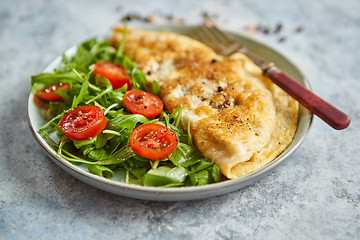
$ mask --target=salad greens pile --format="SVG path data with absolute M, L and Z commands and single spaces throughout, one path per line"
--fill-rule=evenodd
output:
M 188 126 L 187 135 L 181 127 L 182 105 L 177 110 L 170 114 L 163 111 L 158 117 L 149 119 L 140 114 L 131 114 L 124 104 L 123 99 L 127 89 L 127 84 L 115 91 L 107 79 L 92 72 L 92 68 L 95 63 L 102 61 L 107 61 L 115 63 L 127 69 L 133 84 L 133 89 L 141 89 L 160 96 L 160 86 L 155 80 L 152 84 L 148 83 L 144 74 L 129 57 L 122 54 L 125 45 L 123 40 L 118 50 L 105 41 L 100 41 L 95 38 L 81 44 L 74 55 L 70 57 L 63 53 L 60 66 L 51 73 L 43 73 L 31 77 L 32 92 L 33 94 L 47 86 L 58 83 L 67 83 L 71 86 L 69 90 L 59 89 L 55 93 L 62 97 L 63 101 L 49 101 L 46 119 L 50 120 L 39 129 L 39 133 L 62 158 L 76 165 L 87 166 L 88 171 L 99 176 L 131 184 L 137 184 L 147 186 L 158 186 L 169 187 L 202 185 L 220 181 L 220 171 L 218 167 L 202 155 L 195 147 Z M 135 153 L 129 146 L 129 136 L 135 127 L 150 122 L 164 125 L 175 132 L 179 140 L 178 146 L 168 158 L 160 161 L 154 161 L 143 157 Z M 78 106 L 90 104 L 100 107 L 106 116 L 107 124 L 104 130 L 94 138 L 83 141 L 76 141 L 68 138 L 60 128 L 59 123 L 63 116 L 70 110 Z M 62 139 L 59 143 L 52 139 Z

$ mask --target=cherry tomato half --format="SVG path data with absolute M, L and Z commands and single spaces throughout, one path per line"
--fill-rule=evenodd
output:
M 99 62 L 94 65 L 94 71 L 95 73 L 104 77 L 108 79 L 112 85 L 112 86 L 114 90 L 120 88 L 124 85 L 127 84 L 127 90 L 131 89 L 133 85 L 130 81 L 130 77 L 126 69 L 126 68 L 110 62 L 108 62 L 102 61 L 104 62 Z
M 89 139 L 94 137 L 100 133 L 105 127 L 107 122 L 104 114 L 101 108 L 97 106 L 91 105 L 86 105 L 84 106 L 79 106 L 69 111 L 61 120 L 59 126 L 68 137 L 74 140 L 81 141 Z
M 135 114 L 140 114 L 146 117 L 154 117 L 158 115 L 162 112 L 164 106 L 163 103 L 160 98 L 150 93 L 140 90 L 131 90 L 126 93 L 123 100 L 126 106 L 129 110 L 130 111 Z
M 56 94 L 56 90 L 61 89 L 68 90 L 70 89 L 70 85 L 67 83 L 59 83 L 51 85 L 50 85 L 36 92 L 35 95 L 36 96 L 43 100 L 50 101 L 61 101 L 62 99 L 63 98 L 57 95 Z
M 130 146 L 134 152 L 146 158 L 153 160 L 161 160 L 167 158 L 176 148 L 178 144 L 178 139 L 175 132 L 164 126 L 159 124 L 153 123 L 147 123 L 149 124 L 144 124 L 134 129 L 130 136 Z

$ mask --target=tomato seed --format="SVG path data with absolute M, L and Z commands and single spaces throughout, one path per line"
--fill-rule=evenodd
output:
M 143 98 L 145 98 L 141 95 L 138 95 L 136 101 L 139 102 L 143 102 Z

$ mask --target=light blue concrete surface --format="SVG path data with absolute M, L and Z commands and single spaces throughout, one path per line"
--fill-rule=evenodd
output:
M 356 0 L 328 1 L 299 0 L 295 1 L 215 1 L 167 1 L 163 0 L 141 1 L 91 1 L 1 0 L 0 5 L 0 234 L 0 239 L 360 239 L 360 159 L 359 136 L 360 100 L 359 73 L 360 25 L 360 2 Z M 173 14 L 176 19 L 183 18 L 187 24 L 201 23 L 203 11 L 218 15 L 220 23 L 225 29 L 244 33 L 273 47 L 295 62 L 309 79 L 315 92 L 350 115 L 353 123 L 347 130 L 335 131 L 316 118 L 309 135 L 300 148 L 282 165 L 274 172 L 260 181 L 239 191 L 213 198 L 186 202 L 153 202 L 128 199 L 95 189 L 71 177 L 56 166 L 47 156 L 34 139 L 27 124 L 26 103 L 30 88 L 30 76 L 39 73 L 47 64 L 64 50 L 95 35 L 107 32 L 127 13 L 132 12 L 148 15 L 154 11 Z M 279 34 L 262 34 L 250 30 L 257 24 L 269 25 L 273 29 L 280 22 L 283 27 Z M 299 26 L 303 26 L 303 32 L 295 32 Z M 165 22 L 161 18 L 158 23 Z

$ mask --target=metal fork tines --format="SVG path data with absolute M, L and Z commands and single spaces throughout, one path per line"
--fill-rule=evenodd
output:
M 264 71 L 265 71 L 274 64 L 268 62 L 261 58 L 250 52 L 239 42 L 229 34 L 221 30 L 213 23 L 209 24 L 210 23 L 204 23 L 206 24 L 193 28 L 188 34 L 189 36 L 205 44 L 211 48 L 217 53 L 221 55 L 227 56 L 239 51 L 246 55 L 257 65 Z
M 193 28 L 190 34 L 189 35 L 195 39 L 196 39 L 202 42 L 207 45 L 219 54 L 226 56 L 230 55 L 235 52 L 242 48 L 242 45 L 228 34 L 220 30 L 215 26 L 209 26 L 204 25 L 197 27 Z

